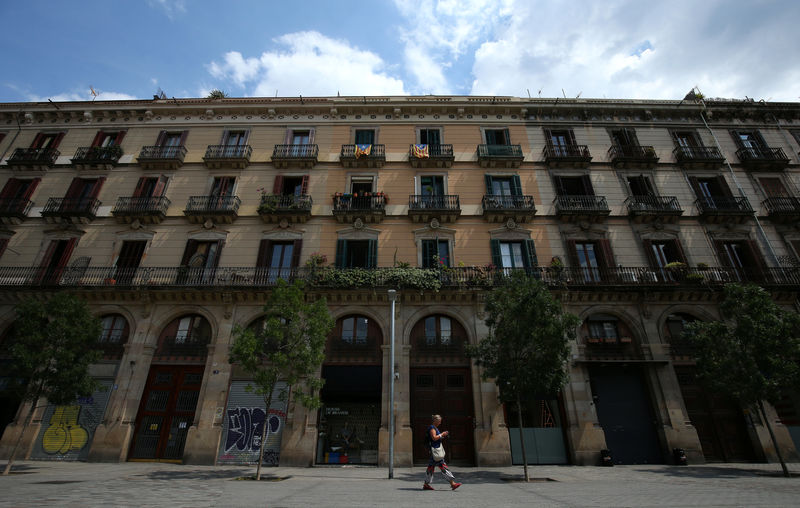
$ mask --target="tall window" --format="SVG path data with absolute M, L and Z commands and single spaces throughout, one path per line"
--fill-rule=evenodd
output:
M 377 265 L 377 240 L 337 240 L 336 266 L 339 268 L 375 268 Z
M 127 342 L 129 331 L 127 320 L 121 314 L 112 314 L 103 317 L 101 322 L 102 326 L 101 336 L 97 339 L 99 343 L 108 344 L 123 344 Z
M 594 194 L 589 175 L 584 175 L 580 176 L 555 176 L 556 191 L 559 196 L 592 196 Z
M 634 130 L 630 129 L 613 129 L 610 134 L 613 144 L 620 146 L 638 146 L 638 140 Z
M 655 192 L 649 177 L 644 175 L 640 175 L 636 176 L 628 176 L 626 180 L 632 196 L 655 196 Z
M 426 345 L 450 345 L 453 339 L 452 332 L 452 324 L 450 318 L 445 316 L 438 315 L 436 316 L 428 316 L 424 321 L 424 335 Z
M 450 253 L 448 240 L 432 239 L 426 239 L 421 241 L 422 247 L 422 267 L 426 268 L 451 267 Z
M 177 331 L 175 337 L 175 344 L 181 344 L 195 342 L 205 342 L 210 336 L 210 327 L 207 321 L 202 316 L 196 315 L 191 315 L 180 318 L 177 324 Z
M 490 243 L 492 255 L 492 263 L 499 268 L 506 268 L 510 269 L 519 268 L 531 268 L 537 265 L 535 249 L 533 240 L 510 241 L 502 240 L 492 240 Z
M 691 131 L 677 131 L 673 133 L 673 137 L 678 147 L 685 148 L 691 148 L 696 147 L 701 145 L 695 133 Z
M 420 177 L 420 193 L 424 196 L 440 196 L 445 194 L 444 183 L 444 176 L 438 175 L 428 175 Z
M 368 318 L 361 316 L 351 316 L 342 320 L 342 325 L 341 340 L 348 344 L 362 345 L 367 343 L 368 335 Z
M 510 145 L 509 129 L 485 129 L 484 132 L 485 140 L 487 145 Z
M 354 143 L 360 145 L 370 145 L 375 144 L 376 134 L 375 129 L 356 129 L 354 133 Z
M 419 144 L 436 145 L 441 144 L 441 133 L 440 129 L 436 128 L 431 129 L 429 128 L 418 129 L 418 140 Z

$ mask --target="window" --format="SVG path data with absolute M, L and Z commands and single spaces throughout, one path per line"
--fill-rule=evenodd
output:
M 37 135 L 32 143 L 31 148 L 38 149 L 56 149 L 64 135 L 64 133 L 39 133 Z
M 40 268 L 37 273 L 37 281 L 45 283 L 58 283 L 62 274 L 68 263 L 78 239 L 74 238 L 67 240 L 51 240 L 39 264 Z
M 174 321 L 172 327 L 168 326 L 167 329 L 175 329 L 174 344 L 205 343 L 210 339 L 211 332 L 210 327 L 206 319 L 199 315 L 190 315 L 179 318 L 176 324 Z
M 740 280 L 759 280 L 763 278 L 765 265 L 763 259 L 755 242 L 748 240 L 717 240 L 714 243 L 721 262 L 724 267 L 731 268 L 736 277 Z
M 418 144 L 437 145 L 441 144 L 441 130 L 438 128 L 419 128 L 418 131 Z
M 758 152 L 767 145 L 766 144 L 760 134 L 756 131 L 733 131 L 732 134 L 736 142 L 741 148 Z
M 686 261 L 679 243 L 675 240 L 645 240 L 645 247 L 648 251 L 648 256 L 653 266 L 657 268 L 662 268 L 669 264 L 678 262 L 685 263 Z
M 350 180 L 350 192 L 354 194 L 358 194 L 360 196 L 364 196 L 364 193 L 374 191 L 374 177 L 370 176 L 353 176 Z
M 376 131 L 373 129 L 356 129 L 354 133 L 354 143 L 358 145 L 370 145 L 375 144 L 376 138 Z
M 41 180 L 40 178 L 30 179 L 31 180 L 23 179 L 9 178 L 0 193 L 0 210 L 8 212 L 22 213 L 26 213 L 29 202 L 32 195 Z
M 367 343 L 368 335 L 368 318 L 359 316 L 351 316 L 342 320 L 342 325 L 341 340 L 346 344 L 364 345 Z
M 212 197 L 219 199 L 216 204 L 221 207 L 224 207 L 231 204 L 226 198 L 230 198 L 234 195 L 235 177 L 215 177 L 213 181 L 211 191 L 210 193 Z
M 613 144 L 619 146 L 638 146 L 638 140 L 634 130 L 630 129 L 615 129 L 610 131 L 610 135 Z
M 185 145 L 189 130 L 185 131 L 162 131 L 160 132 L 156 142 L 156 146 L 163 147 L 177 147 Z
M 533 240 L 510 241 L 504 240 L 491 240 L 490 244 L 492 256 L 492 264 L 499 268 L 506 268 L 510 269 L 517 268 L 530 268 L 534 267 L 538 264 Z
M 139 179 L 133 197 L 138 198 L 147 198 L 163 196 L 168 181 L 168 177 L 164 175 L 157 177 L 143 177 Z
M 649 177 L 644 175 L 640 175 L 636 176 L 628 176 L 626 179 L 630 192 L 631 196 L 655 196 L 656 194 L 654 190 Z
M 308 192 L 308 175 L 298 176 L 293 176 L 277 175 L 274 180 L 273 191 L 273 195 L 292 196 L 297 196 L 306 195 Z
M 716 208 L 720 206 L 725 207 L 727 198 L 733 197 L 722 175 L 715 177 L 689 177 L 690 183 L 701 202 L 707 208 Z
M 592 186 L 589 175 L 584 175 L 580 176 L 555 176 L 556 191 L 559 196 L 590 196 L 594 195 Z
M 70 200 L 63 205 L 82 207 L 90 206 L 95 198 L 96 199 L 106 178 L 90 179 L 74 178 L 65 196 L 65 200 Z
M 701 146 L 697 136 L 694 132 L 690 131 L 676 131 L 672 133 L 673 138 L 678 147 L 683 148 L 691 148 Z
M 572 155 L 574 151 L 571 147 L 577 144 L 572 129 L 545 129 L 545 136 L 547 144 L 554 155 L 561 157 Z
M 214 279 L 215 270 L 218 265 L 220 256 L 224 241 L 220 240 L 216 241 L 203 241 L 190 239 L 187 243 L 181 263 L 181 269 L 178 273 L 178 283 L 205 283 Z
M 111 314 L 103 317 L 101 322 L 102 324 L 102 331 L 98 341 L 99 343 L 108 344 L 123 344 L 127 342 L 129 331 L 127 320 L 121 314 Z
M 340 240 L 337 241 L 336 264 L 336 268 L 353 268 L 357 267 L 364 268 L 375 268 L 377 265 L 377 240 Z
M 434 175 L 420 176 L 420 194 L 423 196 L 440 196 L 445 194 L 445 181 L 444 176 Z
M 125 131 L 113 132 L 100 131 L 97 134 L 92 144 L 93 147 L 108 147 L 121 144 L 121 142 L 125 134 Z
M 780 198 L 789 197 L 789 194 L 786 188 L 783 184 L 780 178 L 774 177 L 762 177 L 758 179 L 764 192 L 768 198 Z
M 485 141 L 487 145 L 510 145 L 510 137 L 508 129 L 484 129 L 484 133 Z
M 609 240 L 602 239 L 591 241 L 572 240 L 568 241 L 568 249 L 573 267 L 580 268 L 585 282 L 598 282 L 603 280 L 604 268 L 614 267 L 614 263 Z
M 612 316 L 600 314 L 591 317 L 587 320 L 589 335 L 590 339 L 615 339 L 619 338 L 618 319 Z
M 451 263 L 449 248 L 449 240 L 426 239 L 421 241 L 422 249 L 422 267 L 427 268 L 450 267 Z
M 522 195 L 520 179 L 518 175 L 501 176 L 491 175 L 485 175 L 487 194 L 498 196 L 518 196 Z
M 429 346 L 440 345 L 450 345 L 453 339 L 452 330 L 452 324 L 450 318 L 445 316 L 428 316 L 424 321 L 424 330 L 425 344 Z
M 276 241 L 265 239 L 260 242 L 256 265 L 260 270 L 258 272 L 266 275 L 268 282 L 273 282 L 279 278 L 288 280 L 292 272 L 292 268 L 298 267 L 302 246 L 302 240 L 286 241 Z M 267 269 L 266 274 L 262 273 L 263 269 Z

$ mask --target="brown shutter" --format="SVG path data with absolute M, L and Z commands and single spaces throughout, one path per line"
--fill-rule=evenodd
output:
M 66 266 L 77 243 L 78 238 L 72 238 L 68 240 L 64 250 L 61 257 L 58 261 L 58 266 L 62 267 Z
M 724 177 L 720 175 L 716 177 L 716 179 L 720 188 L 722 192 L 725 197 L 733 197 L 733 195 Z
M 91 199 L 96 199 L 98 196 L 101 189 L 106 178 L 104 177 L 99 177 L 94 181 L 89 197 Z
M 9 239 L 5 238 L 6 239 L 0 239 L 0 256 L 1 258 L 9 242 Z
M 115 137 L 114 145 L 121 145 L 121 143 L 126 133 L 126 131 L 119 131 L 117 134 L 116 139 Z
M 713 244 L 716 250 L 721 263 L 723 267 L 731 267 L 730 259 L 728 257 L 726 253 L 725 246 L 725 242 L 721 240 L 714 240 Z
M 221 257 L 221 253 L 223 249 L 225 242 L 224 240 L 220 240 L 216 242 L 217 244 L 217 248 L 215 258 L 213 262 L 213 266 L 214 268 L 218 267 L 219 262 Z
M 307 195 L 308 191 L 309 175 L 303 175 L 302 179 L 301 188 L 301 194 L 303 195 Z
M 84 184 L 84 180 L 80 178 L 73 178 L 73 179 L 65 195 L 65 198 L 70 199 L 74 199 L 80 194 Z
M 291 129 L 287 129 L 285 135 L 284 144 L 287 145 L 292 144 L 293 140 L 293 130 Z
M 16 195 L 17 191 L 21 184 L 21 180 L 14 178 L 9 178 L 3 188 L 0 192 L 0 199 L 10 199 Z
M 186 244 L 184 252 L 181 263 L 181 266 L 187 266 L 191 258 L 197 250 L 197 246 L 198 242 L 197 240 L 189 239 Z
M 91 145 L 93 147 L 99 147 L 105 134 L 103 131 L 98 131 Z
M 163 131 L 160 131 L 155 144 L 160 147 L 164 146 L 165 142 L 166 142 L 167 132 L 166 130 L 161 130 Z
M 302 249 L 302 239 L 294 240 L 293 247 L 293 253 L 291 263 L 291 267 L 295 268 L 299 266 L 299 262 Z
M 591 182 L 590 176 L 588 174 L 586 175 L 582 175 L 581 177 L 581 181 L 584 189 L 585 195 L 589 196 L 593 196 L 594 195 L 593 188 Z
M 185 146 L 186 141 L 188 137 L 189 132 L 188 130 L 184 130 L 183 132 L 182 130 L 179 146 Z
M 274 181 L 273 190 L 273 194 L 278 195 L 280 195 L 282 190 L 283 182 L 283 175 L 276 175 Z
M 688 264 L 688 261 L 685 255 L 685 253 L 682 247 L 680 240 L 676 239 L 674 241 L 673 239 L 673 244 L 681 262 Z
M 315 134 L 315 128 L 310 128 L 309 131 L 309 144 L 314 144 Z
M 271 241 L 267 239 L 261 239 L 257 256 L 256 267 L 262 268 L 266 268 L 270 266 L 271 259 Z
M 567 240 L 567 246 L 568 256 L 570 261 L 570 265 L 574 268 L 579 268 L 580 264 L 578 259 L 576 245 L 577 242 L 574 240 Z
M 63 138 L 64 138 L 65 134 L 66 133 L 62 132 L 57 134 L 50 147 L 50 148 L 55 149 L 57 149 L 59 145 Z
M 697 177 L 692 176 L 688 178 L 689 180 L 690 185 L 695 193 L 696 197 L 699 199 L 703 197 L 702 191 L 700 189 L 699 183 Z
M 37 149 L 41 147 L 42 141 L 44 134 L 42 133 L 38 133 L 35 137 L 31 144 L 30 148 L 35 149 Z
M 49 266 L 51 260 L 58 245 L 59 240 L 51 240 L 45 253 L 40 262 L 40 267 L 45 267 Z
M 610 245 L 610 241 L 607 239 L 603 239 L 596 242 L 596 243 L 603 258 L 603 261 L 606 267 L 615 267 L 613 252 Z
M 143 195 L 145 187 L 149 181 L 149 177 L 141 177 L 139 179 L 133 195 L 134 198 L 147 197 Z
M 649 263 L 652 268 L 658 268 L 659 266 L 658 261 L 654 253 L 653 248 L 653 241 L 649 240 L 643 240 L 643 244 L 647 258 Z
M 757 244 L 754 240 L 747 240 L 745 243 L 748 249 L 749 253 L 753 263 L 751 268 L 752 272 L 757 278 L 759 280 L 763 279 L 767 268 L 764 258 Z
M 154 188 L 152 197 L 161 197 L 164 193 L 166 185 L 168 181 L 168 177 L 165 175 L 160 175 L 156 184 Z

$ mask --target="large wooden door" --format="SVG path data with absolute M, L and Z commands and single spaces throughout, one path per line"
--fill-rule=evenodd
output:
M 688 415 L 697 432 L 706 462 L 745 462 L 754 460 L 754 454 L 750 438 L 747 431 L 745 418 L 741 409 L 736 403 L 719 395 L 711 394 L 699 384 L 696 377 L 697 369 L 693 366 L 674 366 Z
M 445 443 L 447 462 L 463 465 L 474 465 L 474 416 L 470 372 L 469 368 L 411 368 L 411 399 L 413 443 L 413 455 L 415 463 L 428 463 L 429 453 L 424 444 L 425 431 L 430 424 L 432 414 L 441 414 L 443 421 L 439 431 L 447 430 L 450 434 Z
M 137 415 L 135 433 L 130 456 L 132 460 L 144 460 L 180 462 L 189 428 L 193 422 L 203 375 L 203 366 L 153 366 L 150 371 Z

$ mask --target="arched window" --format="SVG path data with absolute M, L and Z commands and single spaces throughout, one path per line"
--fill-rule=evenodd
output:
M 363 316 L 350 316 L 342 320 L 342 327 L 340 336 L 342 341 L 348 344 L 362 345 L 367 343 L 369 319 Z
M 365 362 L 380 362 L 380 349 L 382 342 L 382 335 L 380 327 L 376 321 L 364 315 L 347 315 L 337 320 L 335 328 L 329 336 L 328 342 L 327 363 L 333 363 L 350 361 Z
M 203 316 L 196 314 L 185 315 L 175 319 L 167 325 L 161 333 L 158 350 L 156 355 L 161 357 L 168 356 L 203 357 L 207 354 L 207 346 L 211 339 L 211 326 Z
M 699 319 L 687 313 L 675 313 L 669 315 L 664 324 L 663 333 L 670 345 L 670 352 L 673 357 L 684 357 L 688 359 L 694 358 L 694 346 L 688 341 L 683 338 L 683 332 L 687 325 Z
M 104 345 L 122 345 L 127 342 L 129 333 L 129 328 L 127 320 L 121 314 L 111 314 L 103 317 L 101 321 L 102 323 L 102 330 L 97 343 Z

